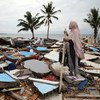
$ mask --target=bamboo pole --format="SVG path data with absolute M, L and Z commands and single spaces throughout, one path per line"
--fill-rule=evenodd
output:
M 59 91 L 59 93 L 61 93 L 62 85 L 62 74 L 63 68 L 62 70 L 63 67 L 65 55 L 65 48 L 66 50 L 65 45 L 66 44 L 64 40 L 63 42 L 63 49 L 62 60 L 61 65 L 60 78 Z M 68 35 L 66 30 L 65 28 L 64 35 L 64 39 L 67 39 L 67 35 Z

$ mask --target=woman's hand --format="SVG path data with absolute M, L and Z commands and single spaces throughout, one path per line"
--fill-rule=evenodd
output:
M 64 42 L 68 42 L 70 40 L 67 38 L 68 39 L 64 38 L 63 39 Z

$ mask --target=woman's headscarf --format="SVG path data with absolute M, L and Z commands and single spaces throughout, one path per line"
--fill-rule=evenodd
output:
M 76 22 L 75 21 L 71 21 L 69 25 L 69 29 L 71 30 L 69 34 L 69 37 L 68 38 L 72 40 L 74 44 L 74 48 L 77 56 L 82 59 L 84 58 L 84 54 L 82 48 L 80 36 L 80 31 Z

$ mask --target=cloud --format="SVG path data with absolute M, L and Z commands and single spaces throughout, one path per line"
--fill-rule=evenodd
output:
M 87 14 L 89 13 L 91 8 L 96 7 L 96 8 L 100 8 L 100 0 L 51 0 L 53 1 L 53 4 L 56 8 L 56 10 L 60 9 L 62 11 L 56 15 L 59 17 L 59 20 L 53 20 L 53 24 L 51 25 L 50 30 L 52 32 L 56 32 L 57 30 L 57 34 L 59 32 L 63 32 L 63 31 L 66 27 L 68 30 L 68 25 L 71 19 L 72 20 L 76 20 L 78 23 L 81 31 L 85 33 L 90 33 L 92 32 L 91 27 L 87 24 L 82 21 L 84 20 L 82 19 L 87 18 Z M 0 0 L 0 33 L 3 32 L 13 33 L 17 33 L 18 29 L 16 26 L 18 23 L 17 19 L 23 18 L 23 17 L 27 10 L 28 11 L 32 11 L 30 12 L 34 15 L 39 12 L 41 14 L 40 9 L 44 8 L 42 6 L 43 4 L 47 4 L 50 0 Z M 36 31 L 38 32 L 44 32 L 45 34 L 47 27 L 42 26 L 41 28 Z

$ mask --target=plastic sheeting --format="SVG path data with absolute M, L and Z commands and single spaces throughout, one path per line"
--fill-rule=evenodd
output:
M 25 51 L 21 51 L 18 53 L 22 56 L 28 57 L 36 54 L 34 53 L 36 52 L 29 52 Z
M 95 52 L 99 52 L 99 49 L 92 47 L 90 47 L 91 50 Z
M 36 49 L 39 51 L 47 51 L 48 50 L 47 47 L 37 47 Z
M 34 82 L 34 84 L 42 94 L 45 94 L 54 90 L 59 87 L 57 86 L 56 86 L 48 84 L 36 82 Z
M 12 77 L 5 73 L 0 73 L 0 82 L 14 82 L 17 81 L 12 78 Z

